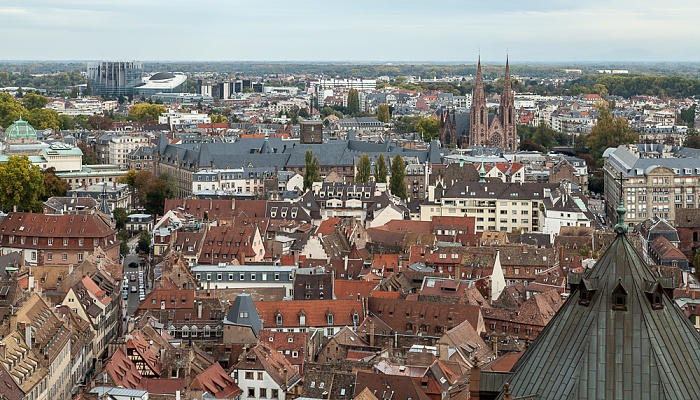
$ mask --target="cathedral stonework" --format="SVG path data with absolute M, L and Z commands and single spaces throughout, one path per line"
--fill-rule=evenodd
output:
M 507 151 L 516 151 L 518 146 L 518 139 L 516 127 L 516 118 L 513 92 L 510 77 L 509 64 L 507 59 L 503 89 L 497 114 L 490 122 L 489 113 L 486 102 L 481 65 L 479 57 L 476 77 L 472 97 L 472 103 L 470 117 L 469 144 L 473 146 L 489 146 L 502 148 Z

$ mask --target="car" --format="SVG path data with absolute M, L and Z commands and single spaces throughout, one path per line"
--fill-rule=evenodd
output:
M 136 276 L 134 275 L 130 275 L 129 280 L 129 281 L 134 282 L 136 281 Z
M 136 268 L 138 267 L 138 263 L 136 262 L 132 262 L 127 265 L 131 268 Z
M 145 295 L 140 295 L 139 297 L 139 301 L 144 301 L 145 299 Z
M 138 292 L 138 290 L 136 286 L 134 285 L 132 285 L 131 288 L 131 292 L 134 293 Z
M 126 300 L 128 299 L 128 292 L 126 291 L 124 291 L 123 295 L 123 299 Z

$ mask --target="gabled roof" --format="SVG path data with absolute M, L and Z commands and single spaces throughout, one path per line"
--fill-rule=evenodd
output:
M 236 384 L 234 380 L 221 366 L 217 361 L 207 369 L 195 377 L 189 387 L 191 389 L 200 390 L 207 393 L 212 397 L 216 399 L 235 399 L 243 392 Z
M 333 314 L 333 322 L 332 326 L 354 326 L 353 315 L 356 312 L 360 321 L 364 318 L 362 301 L 352 300 L 295 300 L 293 301 L 283 301 L 271 302 L 267 301 L 255 302 L 255 306 L 265 327 L 276 327 L 277 315 L 282 315 L 282 327 L 301 327 L 300 322 L 300 315 L 305 315 L 305 327 L 322 327 L 329 326 L 328 321 L 328 315 Z
M 541 399 L 628 398 L 686 399 L 697 396 L 697 383 L 700 379 L 700 335 L 683 313 L 664 292 L 655 275 L 648 267 L 626 237 L 625 226 L 617 225 L 618 235 L 596 265 L 583 275 L 568 274 L 573 290 L 568 300 L 513 368 L 513 373 L 509 380 L 513 398 L 536 395 Z
M 431 399 L 420 388 L 417 383 L 408 376 L 389 375 L 377 373 L 357 372 L 355 392 L 360 393 L 367 387 L 374 396 L 379 400 L 400 399 L 427 400 Z

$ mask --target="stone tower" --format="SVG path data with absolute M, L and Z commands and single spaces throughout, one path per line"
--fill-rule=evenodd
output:
M 486 105 L 486 97 L 484 89 L 481 65 L 479 56 L 475 81 L 472 97 L 472 103 L 470 113 L 470 122 L 469 141 L 470 145 L 487 145 L 488 119 L 488 109 Z
M 516 117 L 514 102 L 514 97 L 510 79 L 509 62 L 507 57 L 506 62 L 506 66 L 504 84 L 500 101 L 498 116 L 501 125 L 503 136 L 502 146 L 508 150 L 516 150 L 517 146 L 517 140 Z

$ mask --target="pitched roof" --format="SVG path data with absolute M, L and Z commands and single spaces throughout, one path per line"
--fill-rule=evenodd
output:
M 217 361 L 207 369 L 195 377 L 189 387 L 191 389 L 198 389 L 209 394 L 216 399 L 235 399 L 243 392 L 236 384 L 234 380 L 222 367 Z
M 573 288 L 571 296 L 561 309 L 516 364 L 509 380 L 513 398 L 538 394 L 540 399 L 585 398 L 636 398 L 685 399 L 696 397 L 696 383 L 700 378 L 700 335 L 683 313 L 664 292 L 655 275 L 647 266 L 624 234 L 624 228 L 617 227 L 621 232 L 595 266 L 582 275 L 570 274 L 569 278 Z
M 260 317 L 251 297 L 250 294 L 244 293 L 237 295 L 233 304 L 224 320 L 224 324 L 228 324 L 242 326 L 250 326 L 256 336 L 262 328 L 262 324 Z
M 255 306 L 265 327 L 276 327 L 277 315 L 282 315 L 282 326 L 287 327 L 301 327 L 300 322 L 300 315 L 305 314 L 305 327 L 346 326 L 354 326 L 353 316 L 356 312 L 360 321 L 364 318 L 362 302 L 355 300 L 293 300 L 295 301 L 261 302 L 255 302 Z M 328 315 L 333 313 L 333 325 L 328 325 Z
M 355 392 L 360 393 L 366 388 L 370 390 L 372 394 L 380 400 L 399 399 L 428 400 L 431 399 L 425 394 L 411 377 L 398 375 L 389 375 L 378 373 L 357 372 Z
M 292 387 L 301 379 L 300 375 L 289 361 L 277 351 L 272 349 L 264 343 L 260 342 L 248 352 L 236 366 L 235 368 L 241 370 L 265 370 L 274 381 L 284 390 Z
M 335 299 L 340 300 L 356 300 L 359 298 L 368 298 L 377 285 L 375 282 L 360 280 L 344 280 L 340 279 L 333 282 L 333 288 Z
M 442 334 L 467 319 L 474 329 L 478 329 L 481 316 L 481 307 L 461 304 L 452 304 L 448 305 L 440 303 L 423 301 L 413 301 L 398 299 L 385 299 L 372 296 L 368 301 L 368 310 L 388 325 L 397 333 L 416 333 L 425 325 L 425 334 L 433 336 Z M 408 329 L 410 323 L 412 329 Z

